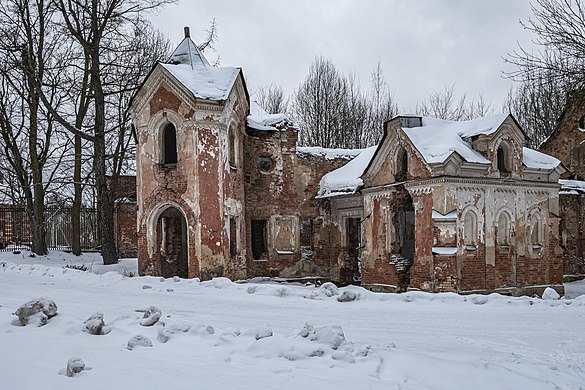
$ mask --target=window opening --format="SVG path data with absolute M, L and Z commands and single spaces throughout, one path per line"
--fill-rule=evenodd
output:
M 229 241 L 230 253 L 230 257 L 234 258 L 237 254 L 237 222 L 236 217 L 231 216 L 230 218 L 229 216 Z
M 163 130 L 163 164 L 176 164 L 178 160 L 177 152 L 176 135 L 176 128 L 172 123 L 168 123 Z
M 258 260 L 266 258 L 267 246 L 267 236 L 266 232 L 267 220 L 251 220 L 252 249 L 253 259 Z

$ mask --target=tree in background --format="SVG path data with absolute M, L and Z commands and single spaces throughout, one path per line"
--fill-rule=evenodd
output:
M 93 147 L 93 161 L 92 165 L 98 212 L 98 224 L 101 235 L 101 252 L 104 264 L 116 264 L 118 259 L 114 235 L 114 205 L 112 195 L 108 188 L 107 175 L 108 142 L 110 132 L 127 130 L 126 126 L 115 123 L 113 128 L 109 128 L 108 115 L 110 105 L 121 103 L 114 96 L 128 92 L 121 81 L 135 70 L 134 63 L 128 63 L 129 55 L 136 53 L 135 42 L 145 38 L 141 35 L 147 22 L 142 18 L 145 13 L 174 0 L 82 0 L 78 1 L 56 0 L 56 6 L 60 14 L 60 23 L 68 36 L 79 50 L 80 56 L 71 66 L 84 71 L 82 77 L 87 78 L 86 90 L 78 93 L 89 97 L 89 116 L 85 117 L 80 127 L 78 121 L 71 121 L 70 106 L 57 106 L 47 98 L 39 81 L 37 90 L 48 112 L 67 130 L 81 139 L 89 141 Z
M 494 112 L 493 106 L 484 99 L 483 95 L 480 94 L 476 100 L 468 100 L 465 94 L 458 98 L 454 84 L 449 87 L 444 87 L 443 89 L 432 92 L 421 102 L 415 107 L 415 112 L 421 115 L 436 118 L 452 121 L 470 120 L 479 117 L 485 116 Z
M 288 109 L 288 105 L 289 101 L 288 97 L 286 97 L 283 88 L 279 85 L 271 84 L 268 86 L 262 86 L 256 91 L 255 95 L 255 99 L 260 106 L 269 114 L 286 113 Z
M 585 3 L 581 0 L 538 0 L 531 6 L 534 17 L 521 25 L 536 35 L 534 41 L 540 49 L 536 52 L 528 51 L 521 47 L 506 57 L 506 62 L 512 65 L 514 70 L 504 73 L 511 79 L 520 83 L 518 87 L 511 91 L 505 105 L 516 117 L 531 138 L 532 147 L 537 147 L 552 133 L 564 109 L 567 93 L 572 90 L 585 88 Z
M 397 113 L 397 107 L 388 85 L 383 78 L 381 65 L 372 73 L 372 86 L 369 94 L 362 91 L 357 78 L 354 74 L 342 75 L 331 61 L 322 57 L 317 57 L 309 69 L 309 73 L 296 92 L 291 100 L 291 116 L 300 128 L 300 144 L 310 146 L 320 146 L 330 148 L 362 148 L 376 144 L 381 138 L 383 122 L 389 119 Z
M 66 151 L 66 138 L 58 136 L 58 128 L 51 114 L 44 110 L 38 95 L 36 85 L 49 83 L 58 84 L 62 81 L 59 69 L 60 54 L 63 43 L 52 22 L 56 10 L 55 5 L 51 0 L 7 0 L 0 3 L 0 16 L 3 22 L 0 27 L 0 131 L 5 163 L 5 175 L 14 178 L 8 195 L 15 204 L 25 204 L 28 219 L 31 227 L 32 243 L 32 252 L 41 255 L 47 254 L 45 211 L 45 195 L 50 184 Z M 46 88 L 46 100 L 55 106 L 63 103 L 53 88 Z

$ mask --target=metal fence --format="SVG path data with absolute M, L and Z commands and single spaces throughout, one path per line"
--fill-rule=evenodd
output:
M 0 206 L 0 251 L 27 250 L 32 246 L 32 234 L 26 208 L 15 206 Z M 71 207 L 49 207 L 45 208 L 46 241 L 49 249 L 62 250 L 71 250 L 73 234 L 71 219 L 72 213 Z M 81 208 L 81 225 L 80 232 L 81 250 L 86 251 L 97 250 L 100 244 L 100 234 L 97 219 L 97 209 L 91 208 Z

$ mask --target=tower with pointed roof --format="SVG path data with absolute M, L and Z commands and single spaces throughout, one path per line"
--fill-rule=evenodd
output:
M 185 36 L 167 61 L 155 65 L 131 101 L 130 110 L 137 135 L 137 163 L 138 241 L 139 273 L 152 275 L 211 278 L 217 276 L 226 276 L 237 279 L 245 276 L 244 250 L 239 243 L 244 234 L 244 206 L 243 139 L 249 107 L 249 99 L 241 69 L 232 67 L 213 67 L 190 37 L 189 30 L 185 27 Z

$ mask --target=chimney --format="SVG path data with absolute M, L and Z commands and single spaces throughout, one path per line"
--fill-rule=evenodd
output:
M 188 26 L 187 26 L 185 27 L 184 28 L 184 32 L 185 38 L 190 38 L 190 30 Z

